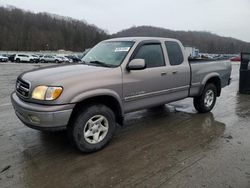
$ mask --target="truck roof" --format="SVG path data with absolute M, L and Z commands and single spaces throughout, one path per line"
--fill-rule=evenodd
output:
M 147 40 L 151 40 L 166 41 L 175 41 L 179 42 L 179 40 L 170 38 L 156 37 L 123 37 L 119 38 L 114 38 L 106 40 L 104 41 L 131 41 L 138 42 Z

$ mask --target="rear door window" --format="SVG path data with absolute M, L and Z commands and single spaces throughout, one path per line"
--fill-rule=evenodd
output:
M 166 41 L 165 44 L 167 51 L 170 63 L 170 65 L 174 66 L 182 64 L 184 60 L 182 51 L 178 43 L 173 41 Z
M 164 66 L 165 66 L 165 63 L 161 46 L 161 44 L 146 44 L 142 46 L 141 46 L 134 58 L 135 59 L 144 59 L 146 64 L 146 67 L 149 68 Z

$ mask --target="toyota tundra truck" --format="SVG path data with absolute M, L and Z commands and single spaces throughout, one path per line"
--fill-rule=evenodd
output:
M 231 68 L 231 63 L 227 61 L 189 62 L 183 46 L 180 41 L 173 39 L 163 38 L 135 37 L 133 38 L 119 38 L 106 40 L 99 43 L 87 53 L 79 64 L 75 64 L 56 66 L 29 71 L 22 74 L 17 78 L 15 90 L 11 95 L 11 100 L 17 116 L 23 123 L 29 127 L 40 130 L 56 130 L 67 129 L 70 138 L 78 149 L 82 152 L 93 152 L 101 149 L 109 143 L 118 124 L 122 125 L 125 114 L 131 112 L 162 105 L 189 97 L 193 98 L 193 103 L 196 110 L 200 113 L 206 113 L 212 110 L 216 102 L 216 98 L 221 95 L 221 89 L 230 84 Z

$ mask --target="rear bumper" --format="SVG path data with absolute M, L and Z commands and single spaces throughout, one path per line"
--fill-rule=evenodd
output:
M 68 123 L 73 109 L 74 108 L 74 104 L 61 105 L 51 106 L 36 104 L 30 103 L 23 101 L 20 99 L 18 97 L 15 93 L 12 93 L 11 98 L 12 104 L 14 108 L 15 112 L 17 116 L 23 123 L 29 127 L 40 130 L 59 130 L 66 129 Z

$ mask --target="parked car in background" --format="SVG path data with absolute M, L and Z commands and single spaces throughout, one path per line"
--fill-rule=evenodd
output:
M 61 62 L 70 63 L 74 62 L 73 61 L 73 60 L 68 58 L 65 56 L 56 56 L 56 57 L 61 59 Z
M 14 59 L 16 54 L 13 54 L 8 57 L 8 58 L 10 62 L 14 62 Z
M 237 62 L 241 61 L 241 57 L 239 56 L 237 56 L 230 59 L 230 60 L 234 62 L 236 62 L 237 60 Z
M 0 55 L 0 62 L 7 62 L 8 61 L 8 57 L 6 57 L 2 55 Z
M 81 59 L 78 57 L 74 55 L 67 55 L 69 56 L 64 56 L 70 59 L 74 62 L 81 62 Z
M 69 58 L 68 59 L 65 55 L 64 58 L 63 56 L 64 62 L 71 63 L 73 63 L 73 60 Z
M 39 56 L 35 55 L 31 55 L 31 62 L 38 63 L 39 63 L 40 59 Z
M 24 54 L 16 54 L 14 58 L 14 61 L 19 63 L 20 62 L 31 62 L 32 61 L 32 57 L 30 55 Z
M 44 56 L 40 57 L 40 62 L 43 63 L 53 62 L 57 63 L 61 63 L 64 61 L 60 58 L 55 56 L 49 55 L 42 55 Z
M 213 58 L 216 60 L 225 60 L 229 59 L 227 56 L 223 55 L 218 55 Z

